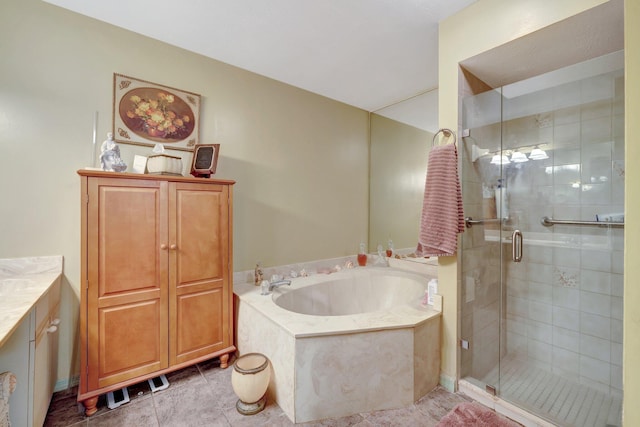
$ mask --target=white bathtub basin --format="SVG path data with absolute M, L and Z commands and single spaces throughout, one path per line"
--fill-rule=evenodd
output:
M 426 284 L 424 279 L 411 275 L 397 273 L 393 270 L 389 270 L 381 274 L 367 274 L 371 271 L 346 276 L 327 276 L 323 282 L 293 289 L 281 288 L 274 292 L 273 299 L 278 306 L 292 312 L 309 315 L 324 316 L 338 316 L 378 312 L 401 306 L 417 306 L 425 294 Z

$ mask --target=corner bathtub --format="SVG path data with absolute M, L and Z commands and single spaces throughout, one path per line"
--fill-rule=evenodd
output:
M 292 421 L 297 423 L 386 409 L 408 406 L 426 394 L 438 384 L 440 367 L 440 313 L 420 305 L 429 277 L 388 267 L 365 267 L 345 270 L 328 275 L 322 274 L 292 279 L 291 286 L 279 287 L 269 296 L 260 295 L 260 289 L 251 283 L 235 285 L 237 344 L 240 354 L 258 352 L 267 356 L 271 362 L 272 374 L 268 392 Z

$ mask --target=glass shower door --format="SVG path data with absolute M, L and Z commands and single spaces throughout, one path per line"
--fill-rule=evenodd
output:
M 623 224 L 609 222 L 624 220 L 623 71 L 617 70 L 584 79 L 533 91 L 523 91 L 521 83 L 469 97 L 463 101 L 463 128 L 470 130 L 462 151 L 464 213 L 474 219 L 463 236 L 462 264 L 461 339 L 469 342 L 468 350 L 462 349 L 461 377 L 536 415 L 562 426 L 620 425 L 622 390 L 621 384 L 623 245 Z
M 463 128 L 468 134 L 461 146 L 461 173 L 464 209 L 468 226 L 462 237 L 461 290 L 461 337 L 462 341 L 461 364 L 461 378 L 465 378 L 477 386 L 495 395 L 500 390 L 500 363 L 504 350 L 503 337 L 504 309 L 503 305 L 504 281 L 502 262 L 505 249 L 501 243 L 504 239 L 500 218 L 507 213 L 499 197 L 502 190 L 495 189 L 503 179 L 503 168 L 501 164 L 502 140 L 502 90 L 492 90 L 463 100 Z

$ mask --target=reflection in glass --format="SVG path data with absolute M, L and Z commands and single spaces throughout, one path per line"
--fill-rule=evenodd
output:
M 369 251 L 374 253 L 378 245 L 393 240 L 396 250 L 416 249 L 424 191 L 428 156 L 434 133 L 430 128 L 437 125 L 437 115 L 435 111 L 438 99 L 433 90 L 370 114 L 370 206 Z

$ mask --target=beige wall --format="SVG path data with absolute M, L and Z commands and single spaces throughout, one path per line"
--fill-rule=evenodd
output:
M 623 410 L 623 425 L 628 426 L 640 425 L 640 367 L 638 361 L 640 357 L 640 288 L 639 284 L 640 272 L 640 247 L 637 243 L 640 235 L 640 167 L 626 167 L 625 201 L 625 254 L 624 271 L 625 269 L 623 336 L 623 388 L 624 393 Z M 640 130 L 640 97 L 640 78 L 640 3 L 636 0 L 625 0 L 625 145 L 625 156 L 631 163 L 640 158 L 640 145 L 637 140 Z
M 443 22 L 440 27 L 440 51 L 439 80 L 440 99 L 439 110 L 441 127 L 458 127 L 458 63 L 489 50 L 605 2 L 601 0 L 526 0 L 515 2 L 507 0 L 482 0 Z M 640 304 L 640 290 L 637 285 L 640 269 L 636 260 L 640 259 L 640 250 L 636 243 L 640 229 L 640 187 L 627 184 L 625 188 L 625 260 L 623 380 L 624 395 L 623 422 L 625 426 L 640 425 L 640 408 L 635 402 L 640 401 L 640 368 L 635 362 L 640 354 L 640 322 L 637 308 Z M 640 73 L 640 28 L 640 4 L 635 0 L 625 0 L 625 139 L 626 159 L 640 159 L 640 145 L 631 142 L 640 131 L 640 125 L 636 119 L 640 113 L 640 102 L 634 94 L 640 93 L 640 83 L 637 77 Z M 451 257 L 440 260 L 440 281 L 445 303 L 443 366 L 443 375 L 455 378 L 457 366 L 457 309 L 458 279 L 456 258 Z M 626 183 L 640 182 L 640 170 L 631 167 L 626 169 Z M 491 31 L 487 31 L 487 22 L 491 22 Z
M 61 329 L 60 379 L 64 381 L 77 372 L 77 323 L 80 263 L 80 187 L 76 170 L 92 164 L 92 133 L 94 112 L 99 112 L 98 145 L 111 128 L 113 72 L 127 75 L 202 94 L 201 142 L 222 144 L 216 177 L 236 180 L 234 216 L 234 271 L 252 269 L 257 260 L 268 266 L 356 254 L 360 240 L 366 241 L 368 228 L 368 116 L 366 112 L 67 11 L 37 0 L 3 0 L 0 4 L 0 184 L 0 258 L 61 254 L 65 258 L 63 308 L 66 318 Z M 123 160 L 130 165 L 134 154 L 149 155 L 150 148 L 121 145 Z M 192 158 L 183 152 L 171 152 L 183 156 L 186 169 Z

